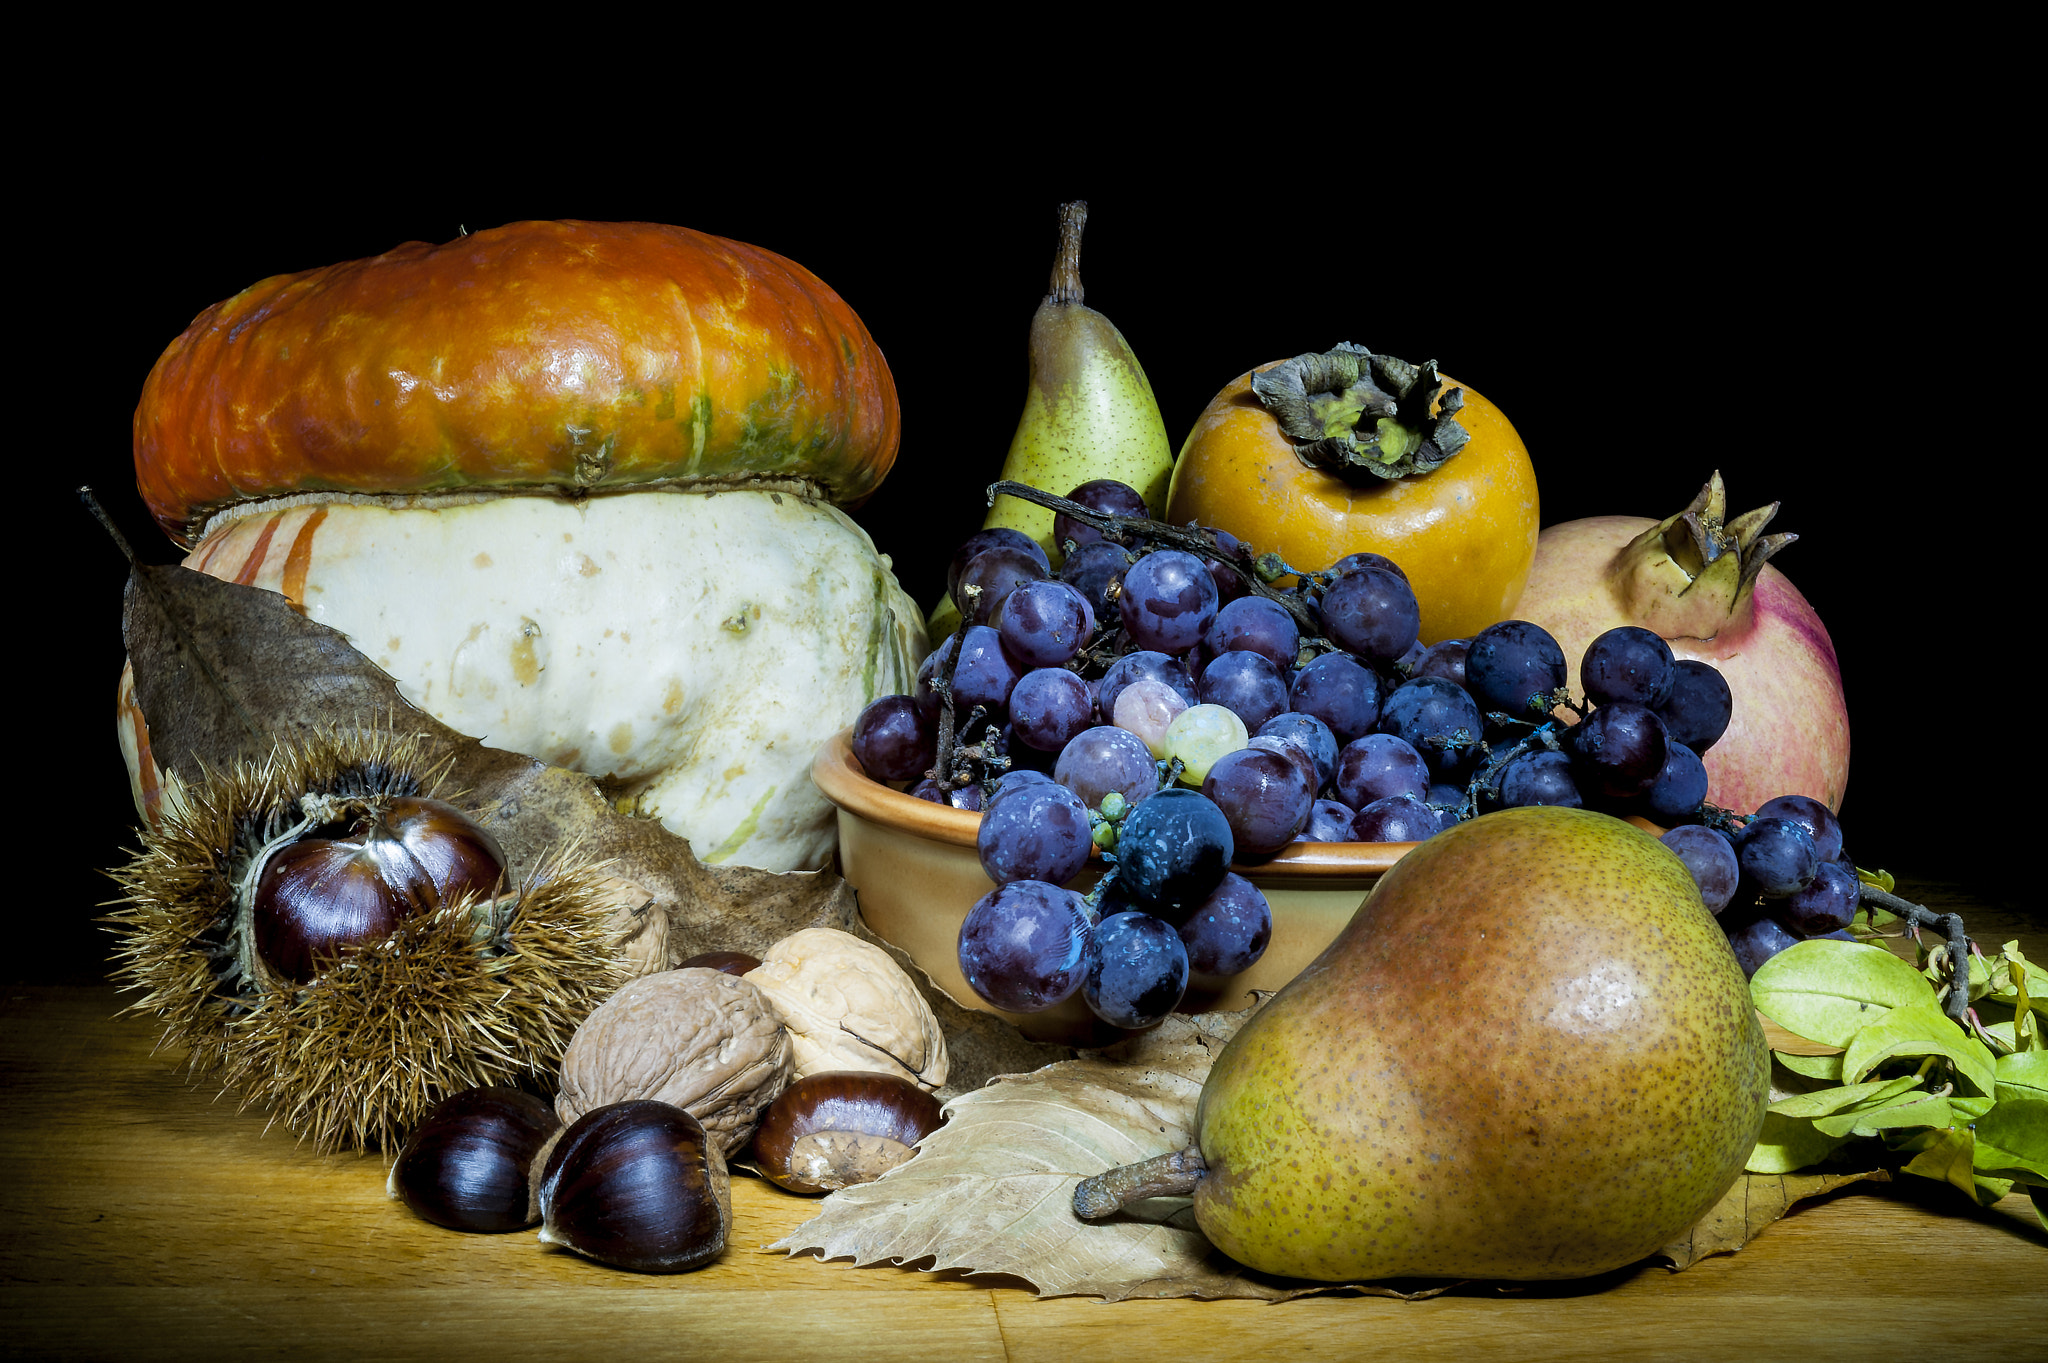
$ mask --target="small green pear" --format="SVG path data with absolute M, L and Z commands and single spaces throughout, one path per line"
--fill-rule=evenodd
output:
M 1116 479 L 1141 494 L 1154 519 L 1163 513 L 1174 460 L 1150 382 L 1122 334 L 1103 314 L 1085 306 L 1077 264 L 1087 204 L 1075 202 L 1062 205 L 1060 245 L 1052 275 L 1052 290 L 1033 316 L 1029 339 L 1030 376 L 1025 405 L 1000 475 L 1062 497 L 1091 480 Z M 1053 541 L 1053 512 L 1016 498 L 998 497 L 983 528 L 1009 527 L 1034 537 L 1058 564 L 1061 550 Z
M 1197 1125 L 1202 1165 L 1193 1208 L 1200 1228 L 1225 1254 L 1263 1271 L 1333 1282 L 1414 1276 L 1557 1279 L 1597 1274 L 1644 1258 L 1694 1223 L 1733 1185 L 1758 1137 L 1768 1096 L 1768 1052 L 1742 971 L 1684 866 L 1656 839 L 1619 819 L 1578 809 L 1524 808 L 1491 813 L 1426 840 L 1385 875 L 1339 937 L 1230 1040 L 1205 1083 Z

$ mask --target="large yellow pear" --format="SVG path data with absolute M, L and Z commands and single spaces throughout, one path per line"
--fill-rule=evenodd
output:
M 1657 839 L 1618 819 L 1581 810 L 1526 808 L 1487 814 L 1425 841 L 1387 873 L 1338 938 L 1231 1039 L 1204 1084 L 1197 1137 L 1208 1172 L 1194 1193 L 1200 1228 L 1231 1257 L 1265 1272 L 1332 1281 L 1418 1276 L 1562 1279 L 1601 1273 L 1647 1256 L 1695 1222 L 1733 1185 L 1758 1137 L 1768 1096 L 1768 1053 L 1743 974 L 1683 865 Z

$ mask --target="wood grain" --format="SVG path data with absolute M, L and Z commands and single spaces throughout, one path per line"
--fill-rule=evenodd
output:
M 1020 1282 L 786 1258 L 761 1249 L 810 1217 L 816 1205 L 755 1179 L 735 1179 L 733 1245 L 715 1266 L 676 1278 L 622 1274 L 538 1245 L 531 1232 L 467 1236 L 423 1224 L 385 1197 L 378 1157 L 319 1156 L 207 1085 L 190 1085 L 145 1019 L 119 1017 L 112 987 L 15 986 L 0 998 L 0 1070 L 10 1102 L 0 1133 L 0 1349 L 24 1357 L 154 1359 L 325 1358 L 791 1360 L 1166 1360 L 1378 1356 L 1417 1359 L 1797 1358 L 1801 1363 L 1985 1350 L 2004 1356 L 2040 1328 L 2048 1243 L 2020 1197 L 1985 1212 L 1925 1179 L 1855 1187 L 1797 1209 L 1737 1255 L 1712 1258 L 1679 1275 L 1646 1263 L 1584 1282 L 1507 1290 L 1472 1285 L 1423 1303 L 1334 1295 L 1272 1306 L 1247 1302 L 1039 1300 Z M 2010 925 L 2037 960 L 2048 956 L 2036 924 Z

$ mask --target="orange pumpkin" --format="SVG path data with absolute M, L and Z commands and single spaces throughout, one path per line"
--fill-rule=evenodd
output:
M 700 483 L 763 477 L 807 480 L 836 503 L 857 503 L 881 482 L 896 454 L 901 429 L 894 383 L 881 353 L 852 309 L 805 268 L 761 248 L 659 223 L 519 222 L 434 245 L 413 241 L 373 258 L 266 279 L 201 313 L 152 368 L 133 421 L 139 487 L 161 526 L 188 547 L 205 515 L 234 501 L 304 492 L 433 493 L 525 488 L 599 492 L 663 482 Z
M 1469 636 L 1511 615 L 1529 576 L 1539 529 L 1538 487 L 1525 446 L 1504 413 L 1474 390 L 1445 378 L 1439 392 L 1463 387 L 1464 404 L 1456 419 L 1471 436 L 1469 444 L 1432 472 L 1355 484 L 1307 463 L 1250 386 L 1253 374 L 1278 367 L 1278 361 L 1242 375 L 1224 388 L 1200 415 L 1174 466 L 1166 519 L 1174 524 L 1196 523 L 1229 531 L 1261 553 L 1273 550 L 1296 568 L 1319 569 L 1354 551 L 1374 551 L 1393 559 L 1409 577 L 1420 605 L 1422 642 Z

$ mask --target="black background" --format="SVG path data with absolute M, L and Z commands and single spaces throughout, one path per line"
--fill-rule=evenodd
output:
M 112 726 L 124 563 L 72 494 L 91 482 L 147 559 L 175 559 L 135 495 L 128 423 L 149 365 L 199 310 L 258 279 L 532 216 L 671 221 L 771 248 L 815 271 L 860 313 L 891 363 L 904 410 L 902 452 L 886 484 L 857 514 L 922 605 L 935 600 L 950 548 L 978 525 L 1025 395 L 1027 322 L 1045 289 L 1059 201 L 1082 196 L 1092 205 L 1082 263 L 1088 302 L 1117 322 L 1149 373 L 1175 447 L 1216 389 L 1254 364 L 1349 339 L 1414 360 L 1434 358 L 1503 408 L 1533 453 L 1546 525 L 1591 514 L 1669 515 L 1719 467 L 1735 510 L 1781 499 L 1776 526 L 1803 537 L 1777 561 L 1828 623 L 1842 661 L 1855 744 L 1844 819 L 1859 860 L 2006 892 L 2018 878 L 2015 836 L 2027 793 L 2009 774 L 2023 733 L 1979 702 L 2015 625 L 2032 615 L 2020 570 L 2021 498 L 2039 485 L 2010 471 L 2007 432 L 1977 302 L 2008 266 L 2012 243 L 1995 209 L 1967 203 L 1925 212 L 1892 171 L 1931 149 L 1897 128 L 1854 129 L 1845 115 L 1793 138 L 1707 124 L 1681 136 L 1613 126 L 1429 147 L 1139 146 L 1100 158 L 977 154 L 814 156 L 737 175 L 660 173 L 628 156 L 615 174 L 586 159 L 570 174 L 425 162 L 335 170 L 305 153 L 272 165 L 128 165 L 75 196 L 15 283 L 36 339 L 17 354 L 17 456 L 33 471 L 14 600 L 26 609 L 13 704 L 31 764 L 17 776 L 17 829 L 52 874 L 14 909 L 17 979 L 90 978 L 103 972 L 104 937 L 90 922 L 135 819 Z M 327 148 L 328 156 L 404 157 L 373 140 Z

